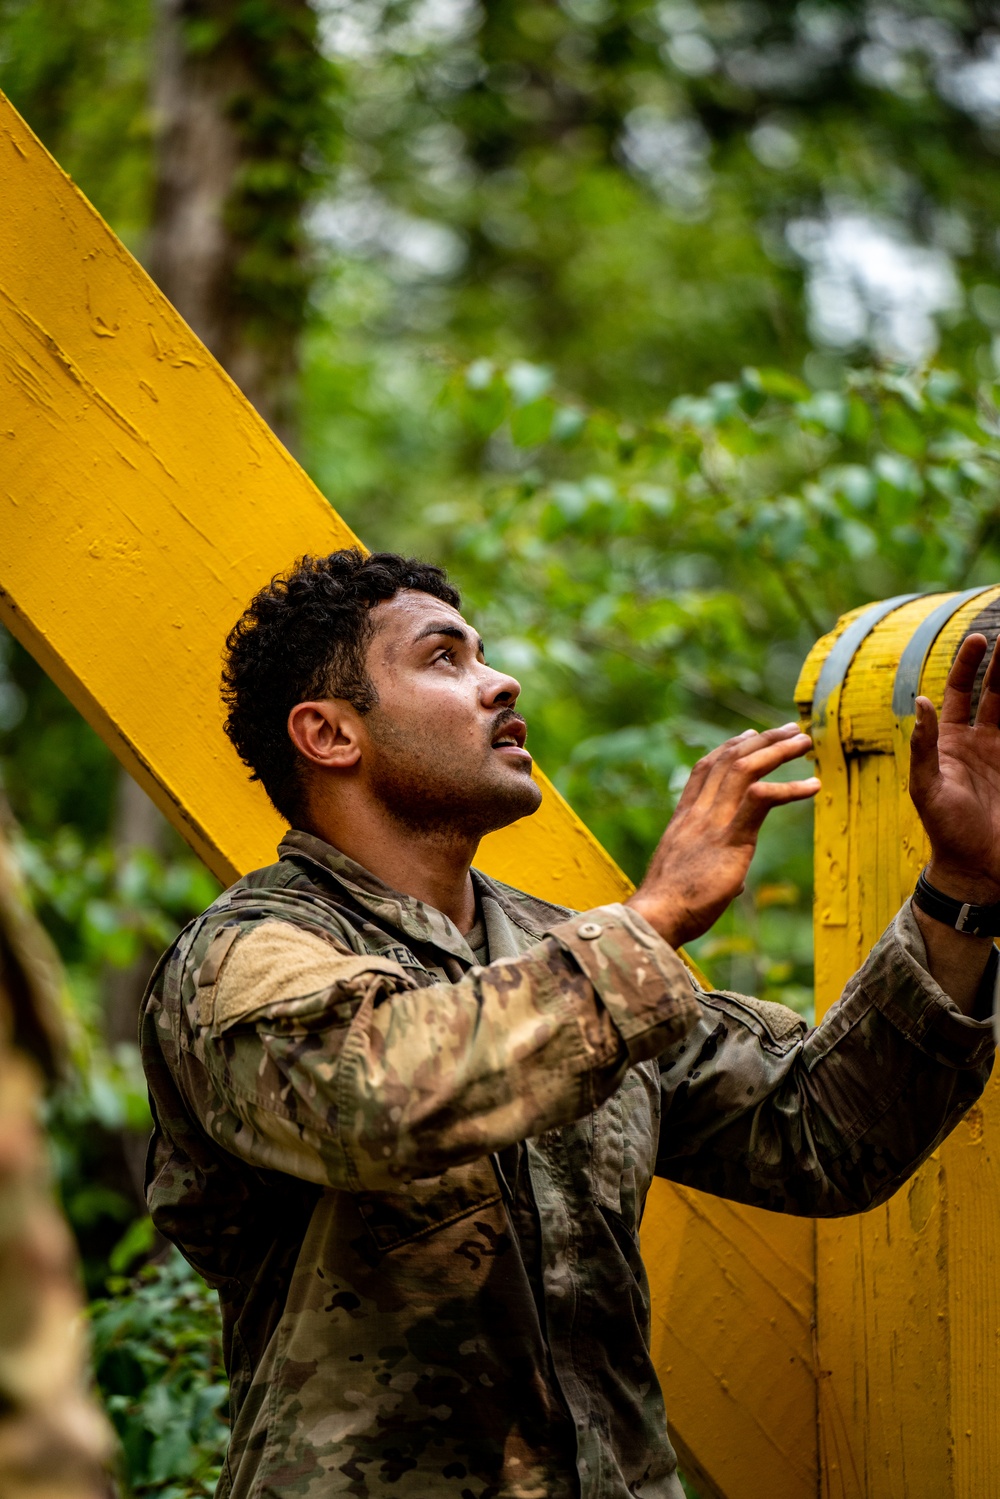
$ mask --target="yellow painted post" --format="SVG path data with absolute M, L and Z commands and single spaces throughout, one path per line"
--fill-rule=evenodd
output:
M 817 1225 L 817 1324 L 821 1491 L 823 1499 L 991 1499 L 1000 1493 L 1000 1303 L 994 1270 L 1000 1245 L 1000 1092 L 994 1081 L 980 1104 L 892 1201 L 864 1216 Z M 1000 586 L 957 594 L 895 599 L 848 616 L 812 650 L 795 693 L 802 715 L 813 720 L 822 790 L 816 810 L 816 961 L 818 1014 L 824 1013 L 908 894 L 926 857 L 925 840 L 906 788 L 908 740 L 918 689 L 939 703 L 956 645 L 973 626 L 996 620 Z
M 271 859 L 283 827 L 258 786 L 251 785 L 222 732 L 217 686 L 221 642 L 249 596 L 304 551 L 325 552 L 353 541 L 351 533 L 128 253 L 0 95 L 0 190 L 5 209 L 0 262 L 0 618 L 31 651 L 206 862 L 224 880 Z M 813 1297 L 812 1238 L 808 1224 L 745 1210 L 659 1184 L 648 1210 L 643 1245 L 654 1293 L 655 1348 L 678 1443 L 711 1499 L 816 1499 L 816 1429 L 811 1344 Z M 552 787 L 545 783 L 545 800 L 538 816 L 485 840 L 482 867 L 544 897 L 582 908 L 624 897 L 629 883 Z

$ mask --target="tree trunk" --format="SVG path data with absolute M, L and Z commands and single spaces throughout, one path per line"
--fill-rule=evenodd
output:
M 306 318 L 310 273 L 303 224 L 303 209 L 319 178 L 314 165 L 326 144 L 329 75 L 317 46 L 315 17 L 306 0 L 268 0 L 265 6 L 248 7 L 237 0 L 158 0 L 158 29 L 152 85 L 157 149 L 153 215 L 148 264 L 155 280 L 285 444 L 294 449 L 299 336 Z
M 123 1044 L 136 1048 L 139 1009 L 148 979 L 159 954 L 144 944 L 134 961 L 123 968 L 106 966 L 104 979 L 105 999 L 102 1028 L 112 1054 Z M 144 849 L 163 855 L 169 839 L 169 825 L 151 800 L 126 771 L 119 770 L 117 802 L 113 834 L 116 856 L 120 862 L 137 849 Z M 123 1128 L 120 1132 L 120 1142 L 126 1175 L 120 1186 L 129 1186 L 139 1212 L 145 1209 L 144 1185 L 145 1157 L 149 1134 Z
M 331 71 L 318 49 L 315 13 L 304 0 L 159 0 L 152 75 L 156 146 L 153 209 L 147 263 L 154 279 L 287 447 L 295 447 L 295 392 L 299 368 L 299 338 L 305 323 L 312 270 L 307 252 L 303 210 L 322 178 L 318 165 L 331 147 Z M 113 838 L 120 858 L 141 847 L 164 851 L 168 825 L 143 792 L 122 770 Z M 155 954 L 147 952 L 125 970 L 107 970 L 105 1031 L 109 1045 L 135 1041 L 138 1007 Z M 123 1132 L 123 1152 L 140 1201 L 142 1190 L 142 1143 Z

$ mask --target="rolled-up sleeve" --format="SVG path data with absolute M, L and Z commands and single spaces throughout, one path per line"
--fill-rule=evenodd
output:
M 222 928 L 198 969 L 196 999 L 189 1009 L 184 1069 L 189 1103 L 216 1141 L 251 1164 L 346 1189 L 383 1188 L 443 1171 L 587 1114 L 612 1094 L 630 1064 L 653 1057 L 688 1033 L 701 1012 L 697 991 L 681 961 L 641 920 L 622 906 L 609 906 L 560 922 L 527 954 L 473 969 L 457 982 L 426 982 L 411 967 L 342 949 L 326 936 L 288 922 L 265 920 L 248 929 Z
M 666 1049 L 660 1059 L 663 1108 L 657 1165 L 659 1175 L 729 1198 L 780 1211 L 825 1217 L 862 1211 L 888 1198 L 978 1098 L 990 1073 L 995 1045 L 989 1011 L 997 958 L 991 958 L 975 1018 L 963 1014 L 930 975 L 921 933 L 907 902 L 819 1026 L 810 1029 L 789 1009 L 722 992 L 701 994 L 702 1016 L 688 1035 Z

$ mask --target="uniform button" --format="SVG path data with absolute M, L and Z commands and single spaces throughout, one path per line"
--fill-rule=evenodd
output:
M 603 929 L 601 924 L 593 922 L 587 922 L 582 924 L 578 929 L 578 934 L 582 939 L 591 940 L 599 936 Z

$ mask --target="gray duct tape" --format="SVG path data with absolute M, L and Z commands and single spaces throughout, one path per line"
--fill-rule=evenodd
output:
M 822 666 L 815 690 L 811 718 L 813 732 L 825 729 L 827 708 L 831 694 L 842 684 L 852 661 L 862 643 L 882 619 L 899 607 L 920 597 L 918 592 L 891 597 L 874 604 L 847 627 L 834 644 Z
M 996 583 L 969 589 L 947 599 L 929 614 L 919 625 L 902 653 L 894 681 L 892 704 L 893 714 L 898 724 L 915 713 L 915 703 L 925 662 L 938 636 L 949 621 L 968 601 L 995 588 Z

